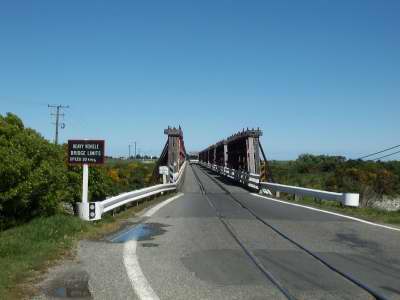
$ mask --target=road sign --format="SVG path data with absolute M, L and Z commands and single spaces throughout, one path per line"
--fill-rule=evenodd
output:
M 104 140 L 68 140 L 68 163 L 73 164 L 104 164 L 104 154 L 105 156 L 104 149 Z
M 169 175 L 169 170 L 168 166 L 159 166 L 159 174 L 164 176 L 162 176 L 163 178 L 163 184 L 166 184 L 167 182 L 167 180 L 166 180 L 168 173 Z
M 169 171 L 167 166 L 160 166 L 159 169 L 159 174 L 162 175 L 168 175 L 168 173 Z
M 68 164 L 76 164 L 83 165 L 82 188 L 82 194 L 81 211 L 83 215 L 84 219 L 91 220 L 96 220 L 96 203 L 88 203 L 88 192 L 89 170 L 89 165 L 95 165 L 104 163 L 104 140 L 68 140 Z

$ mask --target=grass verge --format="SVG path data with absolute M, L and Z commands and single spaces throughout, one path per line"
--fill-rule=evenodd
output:
M 327 201 L 323 200 L 319 201 L 309 197 L 304 197 L 298 200 L 294 200 L 289 197 L 282 197 L 278 198 L 285 201 L 299 204 L 303 204 L 309 206 L 334 212 L 340 213 L 369 221 L 374 222 L 385 224 L 389 224 L 400 225 L 400 211 L 385 211 L 373 208 L 356 208 L 343 206 L 339 203 L 334 201 Z
M 85 222 L 76 217 L 68 215 L 57 215 L 49 217 L 37 218 L 26 224 L 1 232 L 0 233 L 0 299 L 20 299 L 30 295 L 30 290 L 25 283 L 29 281 L 39 273 L 44 271 L 58 260 L 71 253 L 71 250 L 80 239 L 97 239 L 121 228 L 125 220 L 146 207 L 160 202 L 172 194 L 145 201 L 136 206 L 125 209 L 113 216 L 109 214 L 104 215 L 102 220 L 93 222 Z

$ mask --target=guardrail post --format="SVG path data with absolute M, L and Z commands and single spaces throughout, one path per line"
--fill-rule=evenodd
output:
M 292 195 L 295 201 L 299 200 L 302 197 L 312 197 L 317 200 L 320 204 L 322 200 L 336 201 L 345 206 L 355 207 L 359 207 L 359 194 L 355 193 L 342 193 L 326 191 L 314 189 L 295 186 L 291 186 L 280 184 L 268 182 L 261 182 L 260 185 L 261 191 L 264 191 L 268 189 L 274 191 L 278 197 L 279 192 Z
M 344 193 L 343 196 L 342 204 L 346 206 L 354 207 L 358 207 L 359 205 L 359 194 L 353 193 Z

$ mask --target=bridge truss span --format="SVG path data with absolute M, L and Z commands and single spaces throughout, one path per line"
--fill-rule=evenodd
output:
M 218 142 L 199 152 L 199 164 L 209 168 L 227 177 L 251 188 L 255 189 L 259 189 L 260 176 L 262 169 L 262 163 L 260 157 L 260 149 L 261 145 L 259 140 L 262 135 L 262 131 L 259 129 L 245 129 L 232 135 L 225 139 Z

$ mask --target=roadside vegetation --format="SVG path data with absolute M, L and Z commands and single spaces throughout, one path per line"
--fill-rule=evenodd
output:
M 381 201 L 387 198 L 393 198 L 400 197 L 400 162 L 396 161 L 384 162 L 378 161 L 346 160 L 346 158 L 339 156 L 330 156 L 322 155 L 318 156 L 305 154 L 299 156 L 297 160 L 293 161 L 271 161 L 270 165 L 274 181 L 279 183 L 312 188 L 340 192 L 352 192 L 359 193 L 362 206 L 367 207 L 371 206 L 374 202 Z
M 26 128 L 20 118 L 13 114 L 9 113 L 5 116 L 0 116 L 0 231 L 25 223 L 37 217 L 46 217 L 61 213 L 67 210 L 71 211 L 81 199 L 82 169 L 78 166 L 69 166 L 66 162 L 66 145 L 55 145 L 46 140 L 37 132 L 30 128 Z M 109 196 L 144 187 L 148 185 L 155 164 L 136 161 L 123 162 L 115 159 L 112 163 L 90 168 L 89 191 L 89 201 L 102 200 Z
M 155 197 L 151 200 L 144 200 L 137 206 L 134 205 L 129 208 L 121 208 L 116 215 L 108 214 L 104 215 L 101 221 L 89 222 L 83 221 L 76 217 L 64 214 L 58 214 L 47 217 L 39 217 L 22 225 L 0 232 L 0 264 L 1 268 L 0 277 L 0 299 L 19 299 L 31 296 L 35 293 L 34 287 L 36 278 L 50 266 L 55 263 L 61 258 L 70 256 L 73 248 L 80 239 L 98 239 L 119 229 L 124 226 L 125 220 L 146 207 L 162 201 L 167 195 L 159 197 Z
M 321 209 L 339 213 L 363 219 L 368 221 L 382 223 L 400 225 L 400 211 L 388 211 L 371 207 L 360 207 L 356 208 L 343 206 L 339 203 L 334 201 L 330 201 L 322 200 L 319 201 L 309 197 L 298 198 L 297 200 L 290 196 L 281 194 L 280 199 L 290 202 L 296 203 Z
M 312 188 L 337 192 L 352 192 L 360 194 L 360 208 L 353 208 L 343 207 L 338 203 L 331 201 L 320 201 L 307 197 L 297 200 L 301 203 L 340 212 L 355 216 L 361 217 L 370 220 L 387 223 L 400 224 L 400 210 L 396 209 L 396 205 L 388 205 L 384 203 L 399 203 L 400 199 L 400 161 L 394 161 L 382 162 L 355 160 L 347 160 L 345 157 L 337 156 L 316 155 L 304 154 L 298 157 L 295 161 L 271 161 L 270 166 L 274 181 L 283 184 Z M 288 195 L 283 197 L 288 200 L 294 200 Z
M 81 201 L 82 169 L 78 166 L 67 165 L 67 145 L 55 145 L 46 140 L 37 131 L 25 127 L 19 116 L 9 113 L 4 116 L 0 115 L 0 291 L 0 299 L 19 299 L 26 295 L 26 283 L 36 275 L 47 268 L 51 263 L 69 253 L 78 240 L 84 238 L 95 238 L 116 230 L 121 226 L 123 219 L 146 206 L 146 201 L 138 206 L 120 209 L 120 213 L 115 216 L 108 214 L 100 221 L 90 223 L 82 221 L 73 215 L 76 202 Z M 154 161 L 144 163 L 134 160 L 111 159 L 102 166 L 91 167 L 89 181 L 89 201 L 102 200 L 109 196 L 148 186 L 155 165 Z

